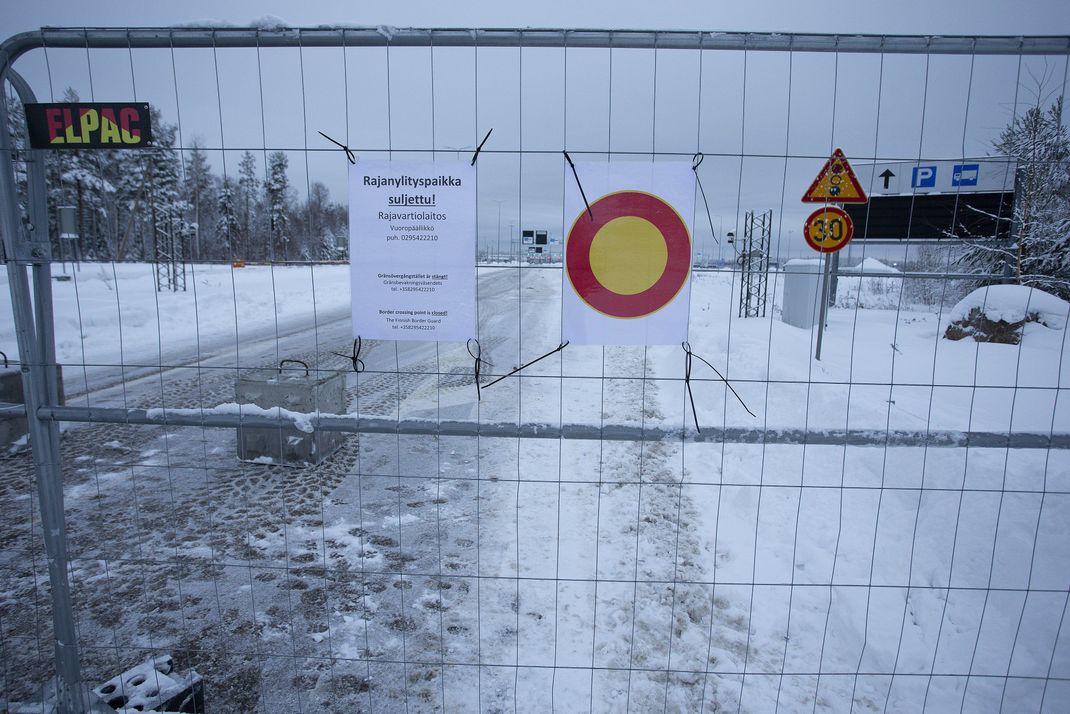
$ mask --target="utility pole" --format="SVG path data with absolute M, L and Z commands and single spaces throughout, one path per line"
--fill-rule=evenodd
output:
M 501 211 L 504 200 L 494 200 L 498 205 L 497 240 L 496 260 L 500 262 L 501 258 Z

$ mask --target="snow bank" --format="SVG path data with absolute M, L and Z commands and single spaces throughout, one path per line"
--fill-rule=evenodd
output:
M 900 294 L 902 290 L 902 278 L 896 277 L 900 271 L 873 258 L 866 258 L 859 265 L 840 268 L 837 284 L 835 306 L 844 308 L 897 309 L 901 304 Z M 870 275 L 874 273 L 883 274 L 878 276 Z
M 947 318 L 952 323 L 966 319 L 975 308 L 980 310 L 988 319 L 994 322 L 1003 321 L 1009 323 L 1021 322 L 1029 315 L 1036 314 L 1039 321 L 1049 328 L 1060 330 L 1065 328 L 1070 308 L 1070 303 L 1036 288 L 1020 285 L 993 285 L 976 289 L 970 293 L 953 308 Z
M 100 365 L 173 363 L 215 348 L 269 336 L 279 331 L 344 317 L 349 308 L 349 274 L 347 265 L 281 266 L 248 266 L 237 270 L 228 265 L 192 264 L 187 270 L 186 292 L 156 292 L 154 265 L 147 263 L 85 263 L 76 272 L 65 266 L 72 280 L 53 283 L 57 353 L 60 363 Z M 0 273 L 0 323 L 0 347 L 12 360 L 18 357 L 6 270 Z M 64 268 L 54 264 L 52 273 L 60 275 Z
M 874 258 L 870 257 L 865 259 L 856 266 L 840 267 L 840 273 L 875 273 L 900 274 L 899 270 L 880 261 Z

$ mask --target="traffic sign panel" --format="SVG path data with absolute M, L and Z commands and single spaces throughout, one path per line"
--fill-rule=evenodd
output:
M 691 246 L 688 228 L 674 208 L 660 197 L 639 191 L 621 191 L 604 196 L 590 205 L 595 220 L 590 220 L 586 212 L 580 213 L 570 230 L 566 247 L 566 273 L 577 295 L 588 305 L 604 315 L 619 318 L 637 318 L 656 312 L 674 299 L 686 282 L 690 270 Z
M 868 199 L 850 164 L 841 149 L 837 147 L 802 198 L 802 202 L 821 203 L 866 203 Z
M 853 235 L 853 221 L 845 211 L 835 206 L 828 206 L 817 209 L 807 219 L 804 226 L 804 238 L 811 248 L 820 253 L 831 253 L 839 251 L 850 241 Z
M 920 159 L 915 161 L 883 162 L 868 164 L 854 164 L 852 168 L 860 183 L 870 195 L 898 195 L 911 196 L 934 194 L 1013 193 L 1017 166 L 1015 160 L 1004 157 L 983 157 L 960 159 Z

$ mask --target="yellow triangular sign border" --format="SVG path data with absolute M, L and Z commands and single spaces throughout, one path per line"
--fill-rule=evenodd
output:
M 821 170 L 813 181 L 801 200 L 808 203 L 868 203 L 868 198 L 856 176 L 846 156 L 840 148 L 836 148 Z M 830 195 L 825 191 L 820 190 L 824 178 L 830 173 L 834 164 L 841 164 L 845 170 L 848 180 L 858 195 L 853 197 L 837 196 Z

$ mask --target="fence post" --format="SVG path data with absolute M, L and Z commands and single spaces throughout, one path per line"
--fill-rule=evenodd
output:
M 37 156 L 30 162 L 29 189 L 32 204 L 30 209 L 32 238 L 28 239 L 20 230 L 20 215 L 13 167 L 6 90 L 0 100 L 0 232 L 3 238 L 23 384 L 23 389 L 39 499 L 43 537 L 47 553 L 53 615 L 57 708 L 61 713 L 80 714 L 86 711 L 86 694 L 81 687 L 79 653 L 67 569 L 68 564 L 58 426 L 55 422 L 39 418 L 39 409 L 58 403 L 55 377 L 48 374 L 55 369 L 50 282 L 50 257 L 48 246 L 42 156 Z M 27 84 L 9 67 L 0 78 L 0 89 L 9 78 L 22 101 L 34 101 Z M 33 266 L 39 324 L 31 298 L 26 265 Z
M 820 361 L 822 348 L 824 328 L 827 317 L 831 259 L 829 254 L 825 253 L 824 259 L 821 286 L 819 298 L 820 302 L 819 309 L 819 318 L 814 360 Z

